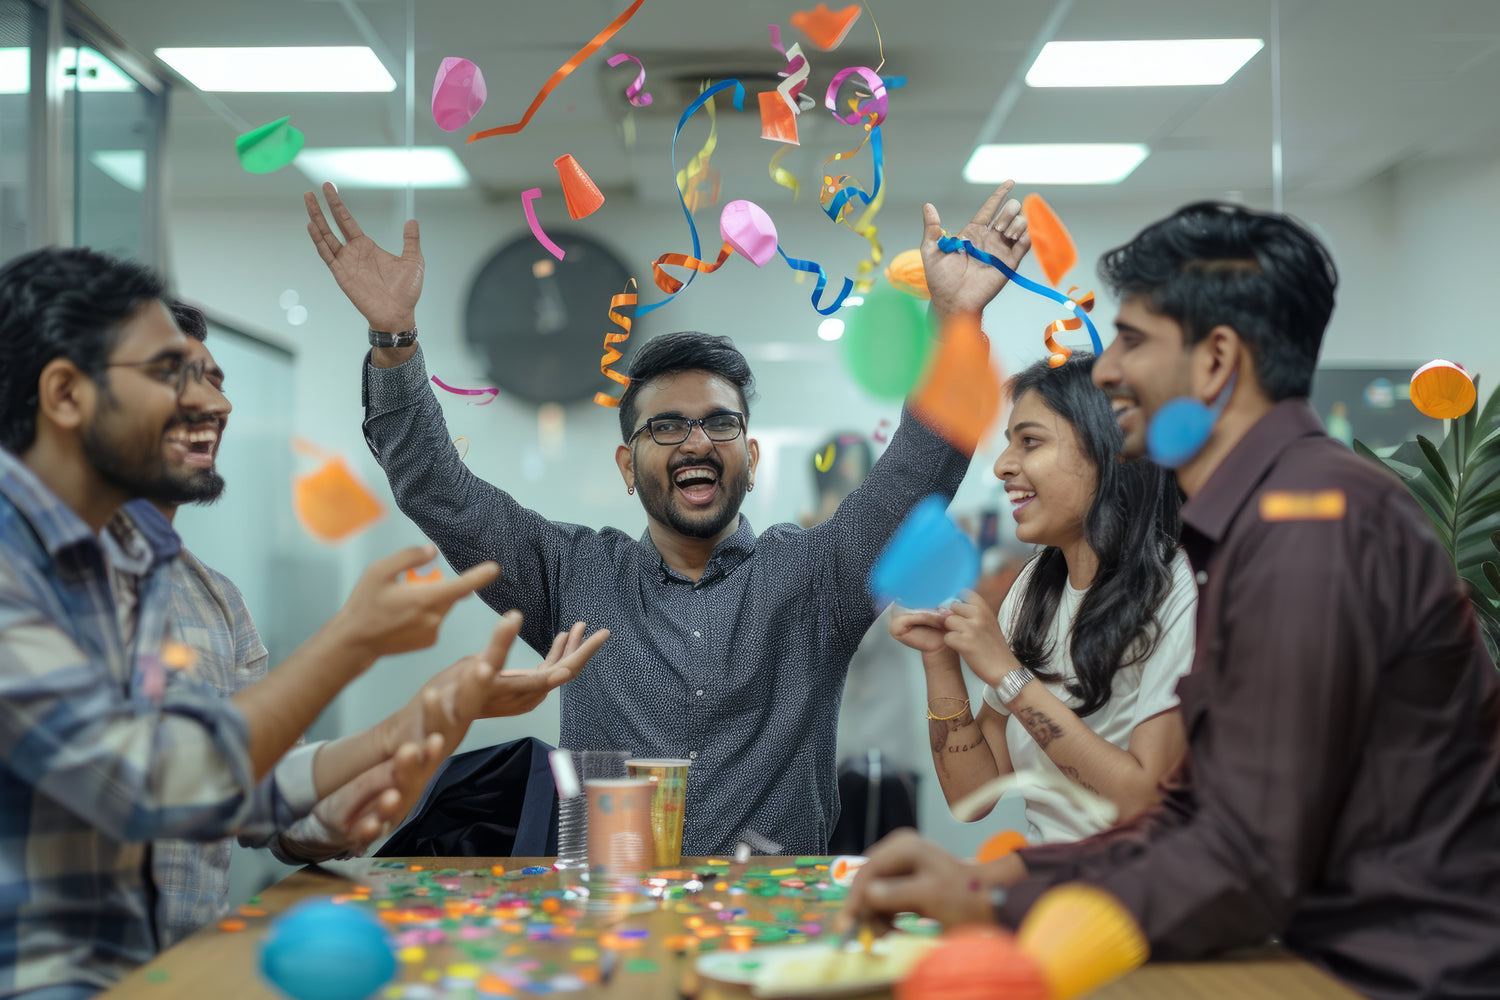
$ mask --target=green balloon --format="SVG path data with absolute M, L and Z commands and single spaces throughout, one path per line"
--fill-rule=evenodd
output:
M 864 304 L 846 311 L 845 330 L 841 339 L 845 363 L 854 382 L 871 395 L 883 399 L 902 400 L 916 386 L 925 370 L 934 340 L 923 303 L 893 288 L 880 288 L 866 294 Z
M 290 125 L 288 115 L 236 137 L 236 150 L 242 166 L 247 171 L 253 173 L 268 173 L 273 172 L 291 163 L 304 146 L 305 140 L 303 133 Z

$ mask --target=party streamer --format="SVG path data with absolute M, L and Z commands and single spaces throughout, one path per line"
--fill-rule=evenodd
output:
M 1044 344 L 1051 353 L 1048 360 L 1049 366 L 1054 368 L 1062 366 L 1072 353 L 1071 349 L 1059 344 L 1054 338 L 1060 332 L 1080 329 L 1082 321 L 1075 317 L 1053 321 L 1044 329 Z M 1094 293 L 1090 291 L 1081 297 L 1074 299 L 1085 312 L 1090 312 L 1094 305 Z M 1077 286 L 1071 286 L 1067 294 L 1071 300 L 1077 290 Z
M 714 204 L 718 199 L 721 176 L 720 172 L 710 166 L 710 160 L 717 143 L 716 111 L 714 102 L 707 102 L 707 113 L 709 121 L 709 133 L 702 147 L 682 170 L 676 172 L 676 183 L 689 213 L 696 212 L 699 208 Z M 711 193 L 705 203 L 700 192 L 701 183 L 711 184 Z M 705 92 L 708 85 L 706 81 L 699 94 Z
M 533 202 L 536 198 L 540 197 L 542 193 L 540 188 L 531 188 L 522 193 L 523 210 L 529 226 L 533 234 L 542 245 L 560 261 L 565 257 L 565 251 L 549 238 L 542 229 L 535 213 Z
M 779 25 L 768 25 L 768 31 L 773 47 L 789 62 L 786 70 L 778 71 L 778 75 L 787 78 L 776 88 L 795 115 L 814 107 L 816 103 L 812 96 L 802 92 L 810 75 L 810 65 L 801 50 L 800 43 L 795 43 L 789 49 L 782 46 Z
M 794 270 L 816 275 L 816 284 L 811 296 L 813 307 L 821 315 L 830 315 L 839 309 L 853 289 L 853 282 L 847 277 L 842 279 L 842 287 L 832 303 L 825 307 L 818 305 L 827 282 L 826 273 L 822 267 L 815 262 L 791 257 L 778 245 L 778 252 Z
M 497 398 L 499 390 L 495 387 L 490 387 L 478 389 L 465 389 L 448 385 L 436 376 L 432 376 L 431 381 L 443 390 L 457 395 L 470 396 L 482 396 L 487 398 L 472 402 L 472 405 L 486 405 L 492 402 Z
M 836 446 L 830 443 L 822 454 L 814 454 L 814 461 L 816 469 L 820 472 L 826 473 L 831 470 L 836 452 Z
M 609 58 L 606 63 L 611 67 L 615 67 L 627 61 L 633 62 L 639 69 L 636 79 L 626 87 L 625 95 L 630 104 L 636 107 L 648 107 L 653 101 L 652 95 L 644 92 L 645 70 L 641 60 L 634 56 L 626 53 L 619 53 Z
M 792 191 L 795 203 L 800 195 L 800 184 L 795 175 L 785 168 L 780 166 L 779 161 L 794 148 L 790 145 L 783 145 L 772 157 L 769 164 L 769 173 L 775 183 Z
M 976 247 L 968 240 L 946 235 L 938 241 L 938 249 L 944 252 L 965 252 L 971 257 L 997 268 L 1012 281 L 1032 292 L 1057 302 L 1072 310 L 1088 331 L 1096 354 L 1103 354 L 1102 340 L 1082 304 L 1062 293 L 1025 277 L 996 257 Z
M 474 133 L 467 138 L 468 143 L 493 136 L 516 133 L 525 128 L 535 113 L 560 83 L 601 47 L 632 18 L 642 5 L 645 0 L 636 1 L 605 28 L 595 35 L 590 41 L 552 75 L 537 94 L 519 122 Z
M 634 291 L 636 284 L 635 279 L 629 279 L 625 291 L 612 297 L 608 310 L 608 319 L 621 328 L 621 332 L 607 331 L 604 338 L 604 351 L 600 365 L 601 374 L 627 388 L 629 384 L 629 378 L 609 367 L 623 358 L 623 353 L 614 346 L 626 342 L 630 335 L 631 319 L 620 314 L 619 309 L 625 306 L 636 306 L 639 295 Z M 607 407 L 619 407 L 620 399 L 599 391 L 594 398 L 595 404 Z

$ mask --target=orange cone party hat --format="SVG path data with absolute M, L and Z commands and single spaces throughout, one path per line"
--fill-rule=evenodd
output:
M 555 160 L 567 208 L 572 219 L 577 220 L 592 214 L 603 205 L 605 198 L 586 172 L 571 154 L 565 154 Z

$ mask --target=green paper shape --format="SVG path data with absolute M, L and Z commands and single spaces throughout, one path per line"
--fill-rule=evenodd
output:
M 249 173 L 271 173 L 291 163 L 304 146 L 306 138 L 302 132 L 289 124 L 289 115 L 281 118 L 236 137 L 236 151 L 242 166 Z
M 637 973 L 655 973 L 659 971 L 659 966 L 657 962 L 650 959 L 640 958 L 638 959 L 631 959 L 626 962 L 624 967 L 626 972 Z
M 819 864 L 827 863 L 828 859 L 822 857 L 802 856 L 795 859 L 795 865 L 798 867 L 806 867 L 815 866 Z
M 925 372 L 934 341 L 923 303 L 893 288 L 878 288 L 866 294 L 863 305 L 844 310 L 845 329 L 841 342 L 845 364 L 854 382 L 864 391 L 877 398 L 900 401 L 905 398 L 918 383 Z

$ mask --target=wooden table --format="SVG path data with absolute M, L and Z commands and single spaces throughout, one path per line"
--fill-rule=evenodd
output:
M 211 925 L 184 940 L 101 996 L 116 1000 L 162 1000 L 169 997 L 220 1000 L 272 1000 L 276 997 L 255 972 L 257 946 L 269 921 L 303 898 L 349 894 L 358 890 L 354 880 L 308 867 L 262 892 L 257 910 L 238 917 L 245 929 L 227 930 Z M 1303 1000 L 1358 997 L 1332 978 L 1282 949 L 1265 949 L 1204 963 L 1151 963 L 1092 995 L 1097 1000 L 1185 1000 L 1204 997 L 1219 1000 Z M 731 896 L 712 890 L 712 881 L 702 894 L 681 900 L 661 901 L 654 910 L 621 918 L 586 915 L 576 923 L 586 930 L 628 925 L 651 930 L 637 951 L 623 952 L 609 981 L 567 996 L 678 998 L 696 994 L 696 1000 L 745 1000 L 749 990 L 697 978 L 692 958 L 677 955 L 667 943 L 684 932 L 684 915 L 675 907 L 689 900 L 707 905 L 716 898 L 730 905 L 778 905 L 778 898 Z M 514 874 L 524 867 L 550 864 L 551 859 L 408 858 L 430 875 L 448 868 L 487 876 L 465 879 L 465 888 L 485 883 L 492 864 Z M 425 961 L 401 963 L 399 982 L 419 983 L 424 969 L 449 970 L 456 963 L 477 964 L 453 945 L 427 946 Z M 556 956 L 562 963 L 576 946 L 597 946 L 598 941 L 580 936 L 572 940 L 521 943 L 526 955 Z M 500 889 L 557 888 L 565 884 L 560 874 L 550 873 L 500 885 Z M 423 878 L 405 870 L 376 868 L 362 882 L 379 884 Z M 804 904 L 807 919 L 816 920 L 833 911 L 837 903 Z M 754 858 L 753 867 L 775 869 L 792 866 L 792 858 Z M 700 859 L 684 859 L 684 868 L 711 871 Z M 638 960 L 629 972 L 625 958 Z M 489 996 L 482 990 L 460 996 Z M 656 966 L 641 972 L 642 964 Z

